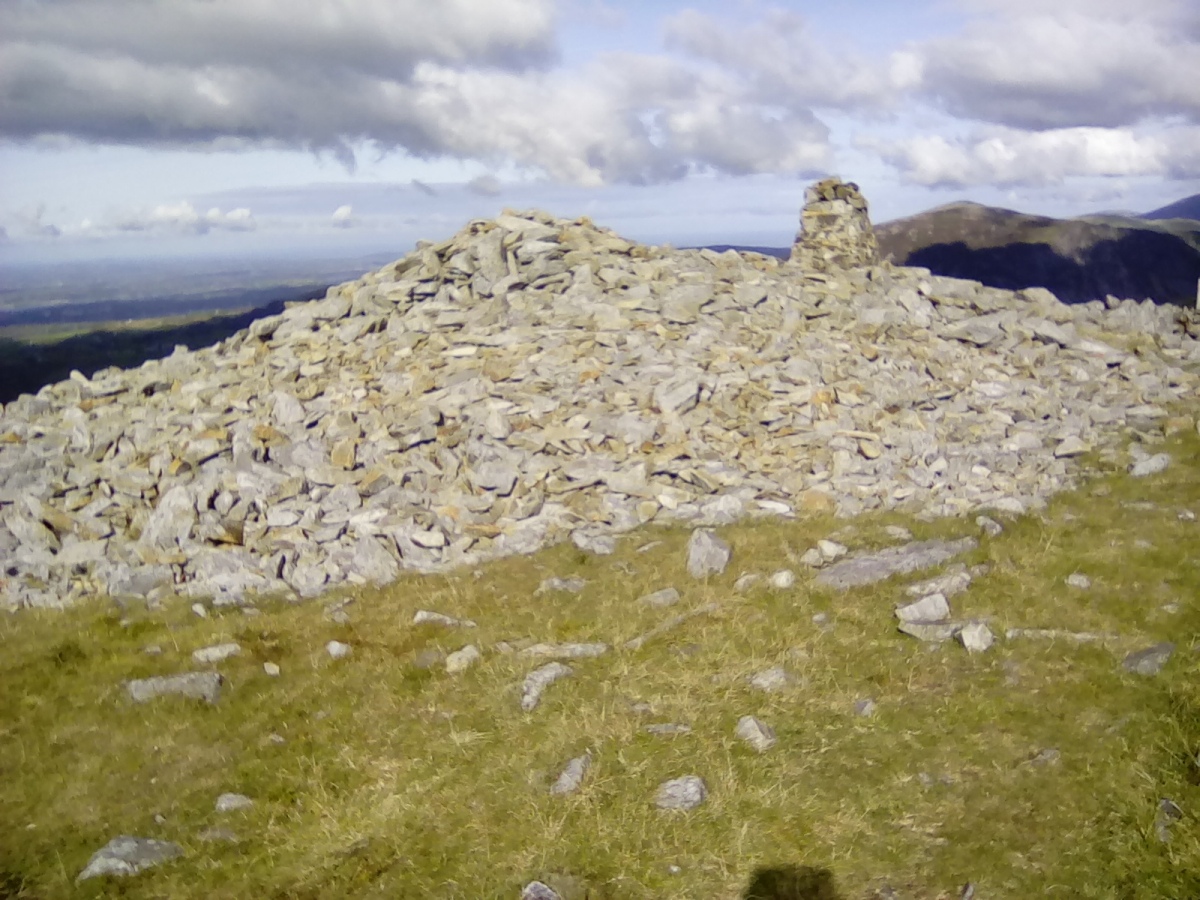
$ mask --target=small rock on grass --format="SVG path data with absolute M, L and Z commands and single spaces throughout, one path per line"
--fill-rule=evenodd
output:
M 334 640 L 327 643 L 326 650 L 329 656 L 335 660 L 343 659 L 351 654 L 353 649 L 349 644 Z
M 770 693 L 780 691 L 792 686 L 796 681 L 795 677 L 781 667 L 775 667 L 750 675 L 748 679 L 750 685 L 755 688 Z
M 253 807 L 253 800 L 245 795 L 236 793 L 223 793 L 217 799 L 215 805 L 216 812 L 223 813 L 238 811 Z
M 758 752 L 762 753 L 774 746 L 777 740 L 774 730 L 767 724 L 752 716 L 744 716 L 739 719 L 735 729 L 735 735 L 749 745 Z
M 267 676 L 274 677 L 280 676 L 281 670 L 277 664 L 272 662 L 264 662 L 263 667 L 264 672 Z
M 1148 677 L 1159 674 L 1174 652 L 1176 646 L 1168 641 L 1130 654 L 1123 660 L 1123 668 L 1127 671 Z
M 612 535 L 600 534 L 576 529 L 571 535 L 572 542 L 580 550 L 594 555 L 603 556 L 612 555 L 616 549 L 616 539 Z
M 739 593 L 747 591 L 760 581 L 761 581 L 763 576 L 757 573 L 747 573 L 740 576 L 736 581 L 733 588 Z
M 916 583 L 905 588 L 905 593 L 910 596 L 921 598 L 934 594 L 940 594 L 948 598 L 964 591 L 968 588 L 973 578 L 972 572 L 968 571 L 965 566 L 952 567 L 945 573 L 939 576 Z
M 643 730 L 647 733 L 657 736 L 673 736 L 690 734 L 692 730 L 690 726 L 684 724 L 670 723 L 659 723 L 655 724 L 646 725 Z
M 854 705 L 854 710 L 856 715 L 866 718 L 873 716 L 877 708 L 877 703 L 872 699 L 868 698 L 857 701 Z
M 819 540 L 816 548 L 821 555 L 822 559 L 827 563 L 832 563 L 846 556 L 849 551 L 845 545 L 831 540 Z
M 132 876 L 144 870 L 184 855 L 182 847 L 172 842 L 123 835 L 115 838 L 94 854 L 76 880 L 80 881 L 107 875 L 122 877 Z
M 556 681 L 573 675 L 573 669 L 561 663 L 553 662 L 530 673 L 524 681 L 521 703 L 522 710 L 528 712 L 537 707 L 544 691 L 548 686 Z
M 482 655 L 479 649 L 474 645 L 467 645 L 459 650 L 451 653 L 446 657 L 445 666 L 448 673 L 457 674 L 465 671 L 481 659 Z
M 692 533 L 688 546 L 687 568 L 690 575 L 698 579 L 713 575 L 718 575 L 724 572 L 731 558 L 732 552 L 730 546 L 713 532 L 706 529 L 698 529 Z
M 968 623 L 958 631 L 957 637 L 964 648 L 970 653 L 977 653 L 987 651 L 994 643 L 994 636 L 986 624 L 980 623 Z
M 459 619 L 436 612 L 425 610 L 418 610 L 414 615 L 413 624 L 434 624 L 449 627 L 458 627 L 475 628 L 477 623 L 468 619 Z
M 988 536 L 994 538 L 999 536 L 1003 533 L 1004 529 L 1002 525 L 994 519 L 985 515 L 981 515 L 976 518 L 976 525 Z
M 950 617 L 951 611 L 945 595 L 938 593 L 932 593 L 918 601 L 895 609 L 895 615 L 902 622 L 923 622 L 927 623 L 942 622 Z
M 1160 474 L 1168 468 L 1173 459 L 1169 454 L 1161 453 L 1139 460 L 1132 464 L 1130 468 L 1130 474 L 1134 477 L 1146 477 Z
M 241 654 L 241 646 L 235 642 L 229 642 L 198 649 L 191 654 L 196 663 L 207 664 L 215 664 Z
M 674 588 L 667 588 L 642 596 L 638 602 L 657 608 L 664 608 L 675 604 L 680 600 L 681 596 L 678 590 Z
M 698 776 L 691 775 L 667 781 L 660 785 L 656 797 L 655 803 L 658 808 L 664 810 L 690 810 L 699 806 L 706 800 L 708 792 L 705 782 Z
M 904 542 L 911 542 L 913 539 L 913 534 L 909 529 L 902 526 L 890 525 L 884 528 L 884 532 L 893 540 Z
M 952 640 L 959 627 L 956 623 L 902 622 L 898 629 L 903 633 L 927 643 L 941 643 Z
M 1160 801 L 1155 823 L 1155 830 L 1158 840 L 1163 843 L 1169 843 L 1172 837 L 1171 830 L 1174 825 L 1183 818 L 1183 811 L 1177 803 L 1170 799 L 1165 798 Z
M 550 789 L 551 795 L 564 795 L 572 793 L 578 790 L 591 764 L 591 757 L 589 753 L 584 754 L 569 761 L 569 762 Z
M 772 587 L 778 590 L 786 590 L 792 588 L 795 584 L 796 578 L 794 573 L 790 570 L 784 569 L 773 574 L 770 579 L 770 583 Z
M 220 688 L 224 680 L 219 673 L 210 672 L 170 675 L 128 681 L 126 686 L 132 701 L 142 703 L 160 696 L 176 695 L 199 700 L 212 704 L 216 703 L 219 697 Z
M 1073 573 L 1065 579 L 1065 583 L 1071 587 L 1082 590 L 1086 590 L 1090 588 L 1092 583 L 1089 577 L 1080 573 Z
M 526 885 L 522 891 L 521 896 L 521 900 L 562 900 L 561 896 L 555 891 L 547 885 L 539 881 L 533 881 Z

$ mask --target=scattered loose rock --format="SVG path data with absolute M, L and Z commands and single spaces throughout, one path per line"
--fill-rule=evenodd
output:
M 450 674 L 458 674 L 464 672 L 482 659 L 482 655 L 478 647 L 474 645 L 467 645 L 457 651 L 450 653 L 446 658 L 445 663 L 446 671 Z
M 413 624 L 433 624 L 448 627 L 458 627 L 473 628 L 478 627 L 473 620 L 456 618 L 443 614 L 426 610 L 419 610 L 414 614 Z
M 541 697 L 546 688 L 557 680 L 569 677 L 574 674 L 574 670 L 564 664 L 553 662 L 530 673 L 524 680 L 521 702 L 521 708 L 527 712 L 532 711 L 540 702 Z
M 877 704 L 873 699 L 867 698 L 855 702 L 854 708 L 856 715 L 863 717 L 869 717 L 873 716 L 877 709 Z
M 639 602 L 653 607 L 662 608 L 674 605 L 679 601 L 681 596 L 678 590 L 674 588 L 667 588 L 645 595 L 640 598 Z
M 223 793 L 217 799 L 215 805 L 216 812 L 223 813 L 238 811 L 251 808 L 254 804 L 252 799 L 242 794 L 234 793 Z
M 708 793 L 706 784 L 700 776 L 690 775 L 664 782 L 659 788 L 656 796 L 655 803 L 658 808 L 664 810 L 690 810 L 699 806 L 707 799 Z
M 264 662 L 263 667 L 264 673 L 270 677 L 279 677 L 282 671 L 277 663 L 269 662 Z
M 1065 583 L 1069 586 L 1081 590 L 1086 590 L 1090 588 L 1092 583 L 1089 577 L 1080 573 L 1073 573 L 1066 578 Z
M 206 664 L 214 664 L 222 662 L 241 653 L 241 648 L 239 644 L 231 642 L 199 649 L 193 652 L 192 657 L 197 663 Z
M 148 701 L 159 696 L 176 695 L 215 704 L 219 698 L 220 688 L 224 680 L 220 673 L 208 672 L 195 672 L 168 676 L 158 676 L 145 679 L 132 680 L 127 683 L 127 690 L 132 700 L 139 703 Z
M 96 877 L 107 876 L 127 877 L 184 855 L 182 847 L 171 842 L 123 835 L 115 838 L 93 855 L 86 866 L 77 877 L 77 882 Z
M 905 588 L 905 593 L 911 596 L 921 598 L 940 593 L 944 598 L 949 598 L 966 590 L 972 582 L 973 576 L 964 566 L 955 566 L 944 574 L 909 586 Z
M 981 515 L 976 518 L 976 525 L 988 536 L 993 538 L 998 537 L 1003 533 L 1004 527 L 994 519 L 985 515 Z
M 569 762 L 550 789 L 550 793 L 554 795 L 564 795 L 572 793 L 578 790 L 591 764 L 591 757 L 588 752 L 583 755 L 575 758 Z
M 951 640 L 958 631 L 960 626 L 954 623 L 904 622 L 899 627 L 900 632 L 927 643 L 937 644 Z
M 547 885 L 539 881 L 529 882 L 523 889 L 521 896 L 521 900 L 562 900 L 562 897 L 555 891 Z
M 774 730 L 764 722 L 752 716 L 743 716 L 739 720 L 735 729 L 735 735 L 747 743 L 759 753 L 765 752 L 776 744 L 777 740 Z
M 561 592 L 578 594 L 585 588 L 587 583 L 585 579 L 576 576 L 568 578 L 552 577 L 543 580 L 536 591 L 535 595 L 551 592 Z
M 952 542 L 935 540 L 914 543 L 845 559 L 819 573 L 815 578 L 818 585 L 844 590 L 853 587 L 876 583 L 898 574 L 904 574 L 944 563 L 977 547 L 979 542 L 969 537 Z
M 1179 805 L 1172 800 L 1164 798 L 1160 801 L 1155 821 L 1155 833 L 1159 841 L 1163 843 L 1169 843 L 1172 837 L 1171 832 L 1173 826 L 1183 818 L 1183 812 Z
M 964 648 L 970 653 L 978 653 L 987 651 L 994 643 L 994 636 L 986 624 L 980 623 L 968 623 L 958 631 L 957 637 Z
M 781 667 L 775 667 L 753 674 L 747 678 L 750 685 L 759 690 L 770 693 L 786 690 L 796 684 L 796 678 Z
M 687 570 L 692 577 L 698 579 L 723 573 L 728 565 L 732 554 L 730 546 L 711 531 L 703 529 L 698 529 L 692 533 L 688 547 Z
M 795 584 L 796 578 L 794 572 L 786 569 L 777 572 L 772 575 L 770 579 L 770 583 L 772 587 L 778 590 L 787 590 L 792 588 Z
M 947 620 L 951 616 L 951 611 L 945 595 L 941 593 L 933 593 L 914 603 L 896 608 L 895 615 L 902 622 L 908 623 L 915 622 L 935 623 Z
M 353 650 L 352 646 L 339 641 L 334 640 L 327 643 L 326 648 L 327 653 L 332 659 L 337 660 L 350 656 Z
M 1130 474 L 1135 477 L 1147 477 L 1162 473 L 1168 468 L 1172 460 L 1170 454 L 1162 453 L 1137 461 L 1130 466 Z
M 1123 662 L 1123 668 L 1127 671 L 1145 676 L 1153 676 L 1159 674 L 1174 653 L 1175 643 L 1165 642 L 1127 655 Z

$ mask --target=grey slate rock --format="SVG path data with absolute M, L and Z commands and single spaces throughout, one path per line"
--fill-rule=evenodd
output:
M 1145 676 L 1153 676 L 1159 674 L 1175 651 L 1175 643 L 1164 642 L 1126 656 L 1123 662 L 1123 667 L 1126 671 Z
M 241 646 L 234 642 L 229 642 L 196 650 L 192 654 L 193 660 L 198 663 L 205 664 L 214 664 L 224 661 L 241 653 Z
M 215 811 L 219 813 L 224 813 L 238 811 L 250 808 L 255 804 L 252 799 L 244 795 L 236 793 L 223 793 L 217 799 L 215 805 Z
M 570 760 L 555 782 L 550 788 L 550 794 L 555 795 L 564 795 L 572 793 L 578 790 L 591 764 L 591 754 L 585 754 Z
M 77 877 L 76 882 L 102 876 L 128 877 L 152 867 L 182 856 L 184 851 L 179 845 L 172 842 L 123 835 L 115 838 L 93 855 L 86 866 Z
M 698 579 L 723 573 L 728 565 L 731 557 L 731 547 L 711 531 L 704 529 L 698 529 L 692 533 L 688 547 L 687 569 L 691 576 Z
M 657 608 L 663 608 L 676 604 L 680 599 L 680 594 L 678 590 L 674 588 L 667 588 L 642 596 L 638 602 Z
M 901 622 L 924 622 L 928 623 L 943 622 L 950 617 L 951 611 L 945 596 L 940 593 L 933 593 L 916 602 L 895 609 L 895 615 Z
M 329 656 L 336 661 L 347 657 L 352 654 L 353 649 L 351 645 L 338 641 L 334 640 L 327 643 L 326 650 Z
M 1168 468 L 1172 460 L 1169 454 L 1163 453 L 1136 461 L 1130 468 L 1130 474 L 1134 477 L 1147 477 L 1162 473 Z
M 134 702 L 143 703 L 160 696 L 176 695 L 199 700 L 212 704 L 217 703 L 223 678 L 218 672 L 195 672 L 166 676 L 157 676 L 145 679 L 130 680 L 126 685 L 129 695 Z
M 842 590 L 875 583 L 899 574 L 904 574 L 944 563 L 962 554 L 977 548 L 978 542 L 975 538 L 968 537 L 955 541 L 930 540 L 882 550 L 845 559 L 819 572 L 815 580 L 818 585 Z
M 667 781 L 660 785 L 656 796 L 655 803 L 658 808 L 664 810 L 679 810 L 686 811 L 696 808 L 706 800 L 708 793 L 705 782 L 698 776 L 690 775 Z
M 964 648 L 970 653 L 978 653 L 987 651 L 994 643 L 994 636 L 986 624 L 982 623 L 968 623 L 959 630 L 956 636 Z
M 1169 843 L 1172 837 L 1171 832 L 1173 826 L 1183 818 L 1183 812 L 1179 805 L 1172 800 L 1164 798 L 1160 801 L 1155 821 L 1155 831 L 1157 839 L 1163 843 Z
M 994 519 L 985 515 L 981 515 L 976 518 L 976 525 L 988 536 L 993 538 L 998 537 L 1003 533 L 1004 529 L 1002 525 Z
M 529 712 L 536 708 L 545 689 L 557 680 L 569 677 L 574 674 L 573 669 L 561 663 L 554 662 L 533 671 L 525 678 L 522 691 L 521 706 L 522 710 Z
M 1091 580 L 1087 576 L 1080 573 L 1073 573 L 1065 579 L 1065 583 L 1069 586 L 1081 590 L 1085 590 L 1091 588 Z
M 735 729 L 735 735 L 749 745 L 758 752 L 762 753 L 774 746 L 778 742 L 774 730 L 767 724 L 752 716 L 744 716 L 739 719 Z
M 772 693 L 787 689 L 796 683 L 796 679 L 782 667 L 774 667 L 749 676 L 748 681 L 751 686 L 757 689 L 768 693 Z
M 414 615 L 413 624 L 434 624 L 449 627 L 457 627 L 474 628 L 478 626 L 472 620 L 456 618 L 443 614 L 426 610 L 418 610 Z
M 547 885 L 539 881 L 532 881 L 523 888 L 520 900 L 562 900 L 562 897 L 555 891 Z
M 577 576 L 564 579 L 559 577 L 553 577 L 543 580 L 536 591 L 535 595 L 551 592 L 580 593 L 586 586 L 586 580 Z

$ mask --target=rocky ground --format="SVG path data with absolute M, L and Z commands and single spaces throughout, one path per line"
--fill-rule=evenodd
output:
M 81 374 L 5 405 L 0 420 L 0 551 L 8 561 L 0 589 L 8 607 L 64 606 L 96 593 L 156 601 L 178 592 L 219 604 L 237 604 L 256 594 L 313 597 L 340 584 L 387 583 L 404 570 L 439 571 L 534 550 L 570 536 L 580 547 L 601 550 L 615 535 L 650 522 L 727 523 L 748 516 L 902 508 L 937 516 L 1036 508 L 1073 481 L 1072 458 L 1111 443 L 1122 428 L 1161 430 L 1171 404 L 1197 396 L 1200 325 L 1189 310 L 1128 302 L 1066 306 L 1041 289 L 1012 293 L 887 265 L 828 274 L 761 256 L 641 247 L 591 224 L 532 213 L 473 223 L 456 236 L 331 291 L 325 300 L 293 306 L 210 348 L 178 351 L 133 370 Z

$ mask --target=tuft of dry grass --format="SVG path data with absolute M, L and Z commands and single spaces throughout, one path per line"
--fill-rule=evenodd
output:
M 990 652 L 972 657 L 955 644 L 928 648 L 896 632 L 892 609 L 904 599 L 902 579 L 843 593 L 821 591 L 790 557 L 833 533 L 855 550 L 887 545 L 886 524 L 905 524 L 919 539 L 975 533 L 967 520 L 926 522 L 894 513 L 845 521 L 756 522 L 720 529 L 735 555 L 725 575 L 697 582 L 685 574 L 686 530 L 653 528 L 624 537 L 612 558 L 588 557 L 569 545 L 447 576 L 417 577 L 304 605 L 264 603 L 255 617 L 230 609 L 199 620 L 182 603 L 154 612 L 92 604 L 64 613 L 23 612 L 0 622 L 0 897 L 383 897 L 514 898 L 532 878 L 558 885 L 568 898 L 742 898 L 792 877 L 789 899 L 821 882 L 848 900 L 891 886 L 901 898 L 955 897 L 968 880 L 983 898 L 1194 898 L 1200 896 L 1200 641 L 1200 524 L 1178 514 L 1200 511 L 1200 441 L 1189 434 L 1167 442 L 1176 464 L 1151 480 L 1107 470 L 981 545 L 966 561 L 991 567 L 951 603 L 957 618 L 986 618 L 997 635 L 1014 626 L 1115 634 L 1113 640 L 1080 646 L 1064 641 L 1000 640 Z M 713 602 L 720 606 L 638 649 L 570 663 L 576 675 L 550 686 L 537 710 L 520 711 L 520 684 L 538 662 L 494 649 L 499 641 L 604 641 L 616 647 L 678 613 Z M 229 682 L 215 707 L 171 699 L 134 706 L 121 685 L 131 678 L 193 669 L 193 649 L 238 640 L 244 653 L 218 666 Z M 187 856 L 123 882 L 73 882 L 92 852 L 121 833 L 178 841 Z M 664 814 L 652 804 L 657 784 L 688 773 L 705 778 L 710 799 L 691 813 Z M 1178 648 L 1161 675 L 1146 679 L 1121 670 L 1123 654 L 1168 639 Z M 419 664 L 428 650 L 449 653 L 471 642 L 481 647 L 484 660 L 460 676 Z M 733 737 L 741 715 L 756 715 L 776 729 L 778 745 L 760 755 Z M 579 793 L 555 798 L 547 790 L 567 761 L 586 752 L 594 761 Z M 733 591 L 738 574 L 796 568 L 796 588 Z M 748 674 L 781 665 L 798 679 L 793 689 L 766 695 L 747 685 Z M 421 607 L 477 620 L 470 630 L 410 624 Z M 1164 797 L 1185 811 L 1166 845 L 1156 838 L 1155 817 Z M 256 805 L 242 813 L 218 815 L 212 804 L 225 790 L 248 794 Z M 588 579 L 579 595 L 534 593 L 550 575 Z M 683 594 L 676 608 L 653 609 L 637 598 L 670 585 Z M 691 733 L 657 737 L 644 731 L 650 723 L 689 724 Z M 219 825 L 238 833 L 237 844 L 204 842 L 202 833 Z M 333 638 L 354 646 L 351 657 L 333 662 L 323 648 Z M 345 625 L 330 620 L 328 605 L 351 598 Z M 1075 571 L 1092 578 L 1087 591 L 1063 583 Z M 856 715 L 856 701 L 875 700 L 874 716 Z M 267 660 L 282 667 L 279 679 L 263 674 Z

